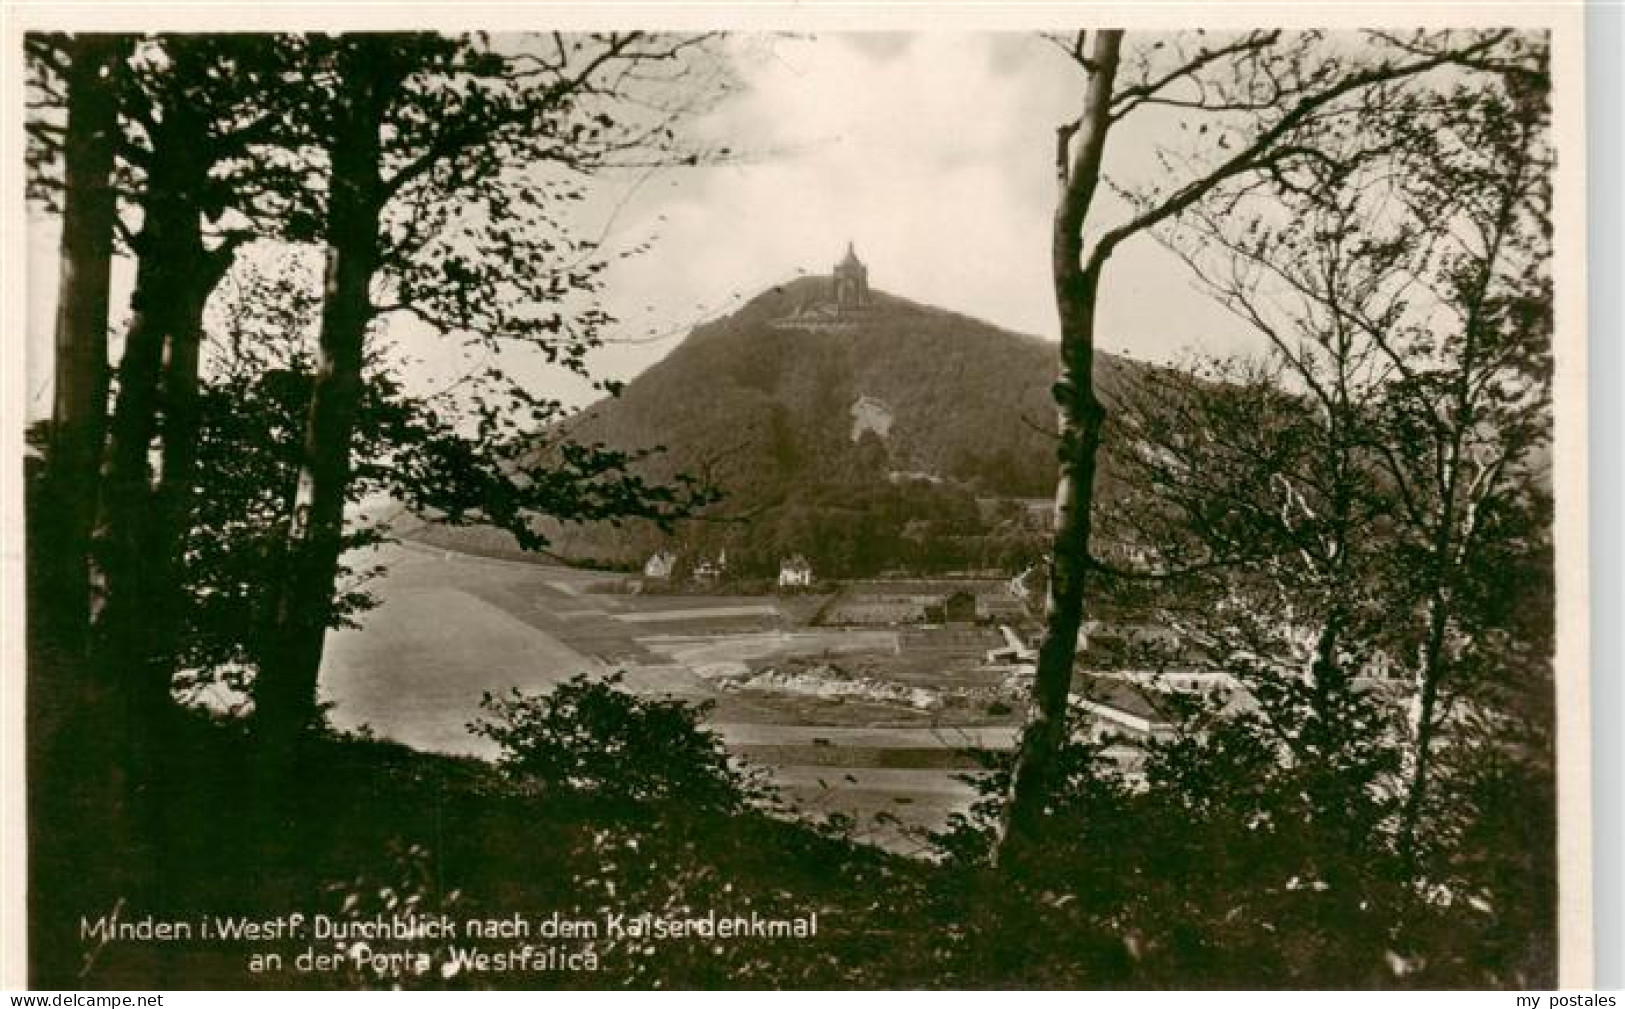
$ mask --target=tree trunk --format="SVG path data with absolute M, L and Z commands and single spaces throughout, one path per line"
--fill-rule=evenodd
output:
M 86 660 L 89 641 L 91 541 L 95 524 L 109 392 L 108 329 L 110 278 L 117 207 L 113 177 L 118 139 L 118 87 L 128 40 L 121 36 L 81 34 L 67 42 L 66 123 L 59 275 L 55 324 L 53 412 L 42 480 L 29 487 L 26 543 L 28 579 L 27 736 L 28 915 L 33 922 L 50 922 L 61 915 L 63 881 L 89 875 L 124 893 L 124 868 L 108 852 L 128 853 L 132 848 L 121 763 L 125 758 L 117 699 Z M 36 938 L 35 965 L 70 965 L 73 944 L 47 935 Z M 82 828 L 85 809 L 97 810 L 95 838 Z
M 335 133 L 323 304 L 315 377 L 303 435 L 301 464 L 274 609 L 264 640 L 255 695 L 257 729 L 272 745 L 289 742 L 310 726 L 316 714 L 316 690 L 325 634 L 329 625 L 343 535 L 343 512 L 350 472 L 350 445 L 361 395 L 364 337 L 374 312 L 369 290 L 378 261 L 378 227 L 385 194 L 380 175 L 380 122 L 383 105 L 372 82 L 354 89 Z
M 200 347 L 203 335 L 203 316 L 208 298 L 234 259 L 234 246 L 203 253 L 201 244 L 197 245 L 198 267 L 181 278 L 179 296 L 164 351 L 161 381 L 162 449 L 159 481 L 153 493 L 139 551 L 141 571 L 150 605 L 146 628 L 149 677 L 146 681 L 157 699 L 167 704 L 181 648 L 187 604 L 183 582 L 185 545 L 191 526 L 192 499 L 196 489 L 199 424 Z
M 85 34 L 69 42 L 61 256 L 55 331 L 54 404 L 46 473 L 49 505 L 40 514 L 54 526 L 42 563 L 49 571 L 42 584 L 47 594 L 38 616 L 67 651 L 75 654 L 83 649 L 90 620 L 89 549 L 94 522 L 109 389 L 107 336 L 111 263 L 117 203 L 112 180 L 117 142 L 117 84 L 127 41 L 123 36 Z
M 120 859 L 121 885 L 138 894 L 161 886 L 163 846 L 159 839 L 164 820 L 161 757 L 170 736 L 166 722 L 173 708 L 170 696 L 170 667 L 152 661 L 152 626 L 160 601 L 153 598 L 143 567 L 143 545 L 150 533 L 152 486 L 150 455 L 160 416 L 160 383 L 166 341 L 177 326 L 189 281 L 201 267 L 201 221 L 197 204 L 204 181 L 197 157 L 201 135 L 185 109 L 169 113 L 154 138 L 142 204 L 144 221 L 133 243 L 138 260 L 131 320 L 126 331 L 102 477 L 92 558 L 90 667 L 96 678 L 94 733 L 100 752 L 86 763 L 108 783 L 109 836 L 126 856 Z
M 1061 332 L 1060 375 L 1053 391 L 1058 405 L 1059 445 L 1052 574 L 1045 609 L 1046 629 L 1040 645 L 1030 709 L 1012 773 L 1011 789 L 1002 819 L 996 859 L 1009 866 L 1037 837 L 1045 806 L 1055 787 L 1055 767 L 1068 730 L 1068 704 L 1079 631 L 1083 622 L 1096 459 L 1105 413 L 1093 389 L 1094 320 L 1103 257 L 1096 256 L 1084 265 L 1082 231 L 1098 182 L 1110 121 L 1110 107 L 1122 32 L 1097 32 L 1091 53 L 1083 113 L 1076 124 L 1061 129 L 1056 161 L 1060 192 L 1052 233 L 1052 269 Z
M 101 506 L 98 558 L 104 598 L 96 623 L 97 666 L 121 683 L 137 724 L 156 724 L 170 705 L 171 647 L 158 639 L 159 611 L 169 602 L 155 595 L 150 563 L 154 535 L 154 489 L 151 452 L 161 419 L 166 346 L 175 340 L 195 340 L 201 312 L 199 289 L 210 265 L 203 247 L 198 203 L 205 183 L 205 162 L 200 158 L 201 128 L 178 106 L 166 111 L 165 127 L 155 137 L 146 190 L 143 227 L 135 242 L 138 261 L 131 320 L 120 365 Z
M 1413 878 L 1418 863 L 1417 835 L 1429 782 L 1433 744 L 1437 728 L 1437 711 L 1442 675 L 1443 646 L 1449 619 L 1449 607 L 1442 589 L 1436 588 L 1428 606 L 1428 626 L 1418 670 L 1418 711 L 1414 729 L 1414 754 L 1401 815 L 1398 849 L 1406 878 Z
M 1466 565 L 1466 557 L 1460 554 L 1457 511 L 1468 464 L 1464 456 L 1463 443 L 1478 422 L 1474 386 L 1482 381 L 1478 351 L 1497 264 L 1512 233 L 1523 173 L 1529 164 L 1526 156 L 1515 163 L 1500 195 L 1492 228 L 1476 279 L 1464 298 L 1463 344 L 1450 399 L 1451 410 L 1439 502 L 1428 563 L 1428 576 L 1432 582 L 1428 601 L 1426 635 L 1417 669 L 1419 711 L 1414 731 L 1414 755 L 1399 829 L 1399 852 L 1407 879 L 1415 876 L 1418 861 L 1417 836 L 1425 806 L 1437 734 L 1437 712 L 1445 670 L 1444 642 L 1454 615 L 1452 588 L 1457 571 Z

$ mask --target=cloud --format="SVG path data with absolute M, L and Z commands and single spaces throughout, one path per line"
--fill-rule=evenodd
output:
M 705 138 L 757 153 L 744 164 L 695 170 L 649 187 L 628 207 L 627 233 L 659 233 L 653 251 L 618 268 L 611 280 L 619 312 L 637 332 L 681 321 L 686 313 L 719 312 L 799 271 L 824 273 L 852 239 L 878 288 L 987 319 L 1008 328 L 1053 338 L 1056 330 L 1049 271 L 1055 126 L 1076 114 L 1081 82 L 1076 69 L 1047 43 L 1033 35 L 922 33 L 911 36 L 821 35 L 815 38 L 737 39 L 732 49 L 745 87 L 697 125 Z M 1201 339 L 1239 347 L 1238 327 L 1191 288 L 1178 261 L 1147 240 L 1124 249 L 1112 265 L 1112 286 L 1101 305 L 1103 346 L 1163 360 Z M 599 358 L 623 378 L 656 359 L 676 341 L 613 350 Z M 1114 168 L 1132 174 L 1151 164 L 1146 138 L 1126 134 Z
M 651 251 L 618 263 L 607 275 L 607 307 L 621 321 L 612 344 L 594 358 L 602 377 L 628 378 L 657 360 L 693 325 L 801 272 L 826 273 L 851 239 L 882 290 L 980 317 L 1008 328 L 1053 338 L 1056 330 L 1048 267 L 1055 126 L 1075 116 L 1082 90 L 1077 68 L 1041 38 L 1017 33 L 834 34 L 814 36 L 739 35 L 727 43 L 741 86 L 692 125 L 697 139 L 746 153 L 728 165 L 601 176 L 577 223 L 587 235 L 606 230 L 609 247 L 622 250 L 652 239 Z M 1147 239 L 1120 249 L 1110 268 L 1099 324 L 1102 347 L 1160 361 L 1195 343 L 1231 350 L 1248 345 L 1242 327 L 1193 290 L 1180 263 Z M 31 337 L 30 390 L 48 370 L 54 268 L 37 273 L 30 301 Z M 1156 170 L 1149 154 L 1156 126 L 1130 122 L 1112 136 L 1107 168 L 1132 176 Z M 542 393 L 581 403 L 595 396 L 589 386 L 550 368 L 515 366 Z M 429 335 L 403 328 L 394 334 L 427 360 L 430 382 L 461 367 Z M 31 242 L 31 266 L 55 264 L 42 239 Z

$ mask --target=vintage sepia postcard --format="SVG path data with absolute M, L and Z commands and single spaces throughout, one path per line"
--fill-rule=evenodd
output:
M 1582 43 L 1579 5 L 1233 6 L 954 4 L 533 5 L 5 8 L 3 895 L 4 984 L 53 989 L 950 988 L 1557 988 L 1591 979 Z

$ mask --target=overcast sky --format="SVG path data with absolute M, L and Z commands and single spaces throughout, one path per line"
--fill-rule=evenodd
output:
M 617 207 L 609 241 L 625 247 L 653 237 L 652 251 L 616 266 L 608 279 L 607 306 L 622 322 L 595 364 L 602 376 L 627 379 L 675 347 L 690 324 L 731 310 L 768 287 L 804 272 L 825 274 L 852 240 L 879 290 L 967 313 L 1011 329 L 1053 338 L 1056 332 L 1048 262 L 1055 126 L 1077 114 L 1082 82 L 1078 69 L 1037 36 L 1015 33 L 942 34 L 867 33 L 790 37 L 735 36 L 726 47 L 740 80 L 737 90 L 692 125 L 702 139 L 749 153 L 742 163 L 657 173 L 629 173 L 600 179 L 591 211 L 601 217 Z M 1131 241 L 1113 260 L 1101 306 L 1101 347 L 1148 360 L 1166 360 L 1193 346 L 1228 352 L 1248 345 L 1244 328 L 1197 291 L 1179 262 L 1147 238 Z M 35 215 L 31 243 L 29 384 L 34 415 L 48 408 L 50 326 L 56 272 L 55 223 Z M 1158 123 L 1130 119 L 1110 139 L 1107 170 L 1127 180 L 1144 180 Z M 396 334 L 423 355 L 426 382 L 467 367 L 430 335 L 401 327 Z M 579 404 L 591 392 L 537 367 L 533 381 Z
M 696 125 L 709 139 L 764 153 L 747 164 L 689 171 L 647 181 L 619 217 L 619 232 L 629 238 L 652 230 L 659 238 L 652 252 L 617 269 L 615 308 L 626 323 L 621 335 L 634 339 L 663 330 L 686 313 L 721 312 L 800 271 L 827 273 L 850 239 L 869 268 L 872 287 L 970 314 L 1014 330 L 1054 338 L 1056 330 L 1049 269 L 1049 224 L 1055 196 L 1053 159 L 1055 127 L 1078 113 L 1082 74 L 1047 42 L 1026 33 L 938 34 L 867 33 L 771 40 L 740 39 L 732 46 L 744 87 Z M 1150 240 L 1133 241 L 1114 258 L 1102 310 L 1102 347 L 1147 359 L 1163 360 L 1193 345 L 1230 352 L 1248 344 L 1243 328 L 1193 287 L 1181 263 Z M 1113 135 L 1107 168 L 1129 179 L 1144 179 L 1156 122 L 1136 130 L 1132 119 Z M 610 349 L 600 358 L 608 369 L 624 375 L 656 358 L 677 340 Z

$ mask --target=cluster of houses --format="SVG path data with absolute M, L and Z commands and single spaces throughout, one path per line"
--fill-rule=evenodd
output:
M 1010 583 L 989 579 L 931 580 L 899 579 L 875 579 L 845 584 L 814 621 L 824 625 L 867 626 L 940 625 L 1021 622 L 1028 617 L 1033 579 L 1031 569 Z M 642 568 L 645 582 L 672 584 L 682 582 L 699 586 L 714 586 L 725 582 L 730 571 L 727 551 L 686 555 L 665 547 L 649 556 Z M 794 591 L 812 588 L 817 580 L 812 565 L 803 554 L 782 557 L 776 581 L 779 590 Z
M 729 571 L 726 549 L 713 555 L 703 553 L 695 557 L 687 574 L 688 579 L 696 584 L 713 585 L 723 581 Z M 810 587 L 814 581 L 813 569 L 804 555 L 796 554 L 781 560 L 777 583 L 780 588 L 795 589 Z M 669 582 L 678 577 L 680 557 L 671 549 L 662 549 L 650 556 L 643 566 L 643 576 L 650 581 Z

